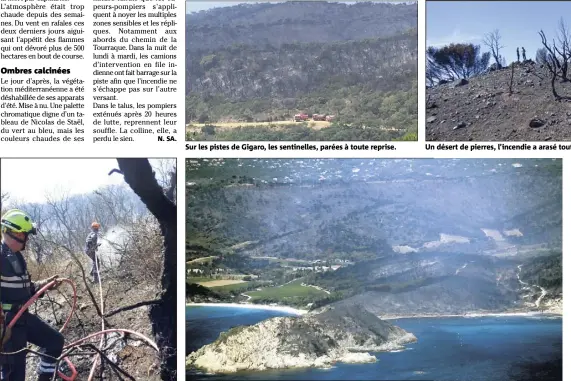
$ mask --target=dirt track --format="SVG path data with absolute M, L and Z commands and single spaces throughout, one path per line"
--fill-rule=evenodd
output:
M 188 132 L 198 131 L 206 125 L 212 125 L 222 129 L 231 129 L 241 127 L 267 127 L 282 128 L 285 126 L 296 124 L 302 125 L 302 122 L 295 122 L 291 120 L 286 121 L 262 122 L 216 122 L 203 124 L 197 123 L 192 123 L 187 125 L 186 130 Z M 316 121 L 310 120 L 306 122 L 308 127 L 318 130 L 324 128 L 329 127 L 331 123 L 326 121 Z

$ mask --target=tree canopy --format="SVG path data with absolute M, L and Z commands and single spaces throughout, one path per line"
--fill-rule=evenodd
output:
M 487 69 L 491 55 L 489 52 L 481 53 L 479 45 L 454 43 L 440 48 L 430 46 L 427 50 L 427 80 L 432 84 L 441 80 L 450 80 L 473 77 L 482 73 Z

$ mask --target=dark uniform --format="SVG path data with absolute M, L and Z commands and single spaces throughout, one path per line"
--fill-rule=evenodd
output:
M 92 232 L 87 236 L 85 244 L 85 254 L 90 257 L 92 261 L 92 265 L 90 273 L 94 282 L 98 281 L 98 276 L 96 264 L 95 262 L 96 258 L 96 251 L 98 247 L 98 242 L 97 244 L 98 236 L 98 230 L 92 230 Z
M 30 278 L 25 260 L 20 252 L 13 252 L 3 242 L 0 246 L 0 298 L 5 316 L 5 325 L 9 324 L 14 316 L 36 291 L 35 287 Z M 56 358 L 61 355 L 64 344 L 64 339 L 63 335 L 38 317 L 26 311 L 18 320 L 12 329 L 11 336 L 3 348 L 3 352 L 14 352 L 26 347 L 29 342 L 41 348 L 40 352 Z M 14 355 L 0 355 L 0 380 L 19 381 L 25 381 L 26 361 L 26 350 Z M 56 371 L 56 360 L 42 356 L 37 372 L 42 376 L 50 376 L 45 379 L 51 379 L 51 375 Z

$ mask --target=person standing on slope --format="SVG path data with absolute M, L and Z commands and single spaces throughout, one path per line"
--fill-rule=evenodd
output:
M 55 281 L 50 289 L 56 289 L 61 283 L 56 275 L 42 281 L 32 282 L 28 273 L 26 260 L 21 252 L 25 250 L 29 235 L 36 235 L 36 229 L 29 214 L 17 209 L 8 210 L 1 218 L 0 223 L 2 238 L 0 249 L 0 293 L 2 321 L 2 326 L 0 343 L 4 343 L 0 352 L 7 353 L 21 351 L 15 354 L 7 355 L 0 355 L 0 380 L 7 381 L 26 381 L 26 347 L 29 342 L 41 348 L 40 353 L 47 356 L 42 356 L 37 369 L 38 381 L 47 381 L 52 379 L 56 369 L 56 359 L 61 355 L 64 344 L 64 338 L 62 334 L 38 317 L 26 311 L 8 333 L 6 327 L 26 302 L 40 289 L 49 283 Z
M 98 267 L 96 263 L 97 258 L 96 253 L 100 244 L 98 244 L 98 233 L 100 228 L 100 224 L 94 221 L 91 226 L 91 231 L 87 237 L 85 243 L 85 254 L 90 257 L 92 261 L 92 265 L 90 273 L 92 277 L 92 282 L 98 282 L 99 280 Z

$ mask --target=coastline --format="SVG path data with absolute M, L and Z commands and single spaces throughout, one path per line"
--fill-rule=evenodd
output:
M 286 306 L 274 306 L 254 304 L 244 303 L 186 303 L 186 307 L 198 306 L 211 307 L 225 307 L 242 308 L 253 309 L 270 310 L 284 312 L 289 313 L 300 316 L 305 314 L 309 312 L 309 311 Z
M 439 318 L 462 317 L 467 318 L 490 317 L 507 317 L 511 316 L 530 317 L 562 317 L 562 311 L 558 309 L 541 312 L 537 311 L 522 311 L 500 312 L 473 312 L 462 314 L 418 314 L 392 315 L 376 315 L 379 319 L 386 320 L 409 319 L 416 318 Z M 307 314 L 310 311 L 287 306 L 274 306 L 246 303 L 192 303 L 186 303 L 186 307 L 198 306 L 211 307 L 225 307 L 269 310 L 278 311 L 300 316 Z
M 475 312 L 463 314 L 427 314 L 405 315 L 377 315 L 380 319 L 385 320 L 407 319 L 412 318 L 438 318 L 461 317 L 469 318 L 486 317 L 518 316 L 527 317 L 535 317 L 539 316 L 552 317 L 562 317 L 562 312 L 554 312 L 548 311 L 544 312 L 534 311 L 514 311 L 512 312 Z

